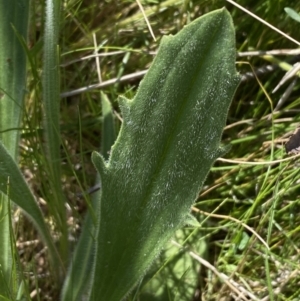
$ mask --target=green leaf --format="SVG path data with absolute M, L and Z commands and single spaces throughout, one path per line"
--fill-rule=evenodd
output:
M 109 157 L 109 153 L 113 144 L 114 144 L 116 138 L 115 135 L 114 122 L 113 117 L 113 113 L 111 105 L 107 95 L 102 92 L 101 92 L 102 114 L 103 118 L 102 129 L 102 135 L 101 152 L 105 159 L 107 160 Z
M 300 22 L 300 17 L 299 13 L 298 13 L 294 10 L 292 8 L 286 7 L 285 9 L 284 7 L 285 12 L 293 19 L 298 22 Z
M 238 248 L 240 251 L 245 249 L 249 242 L 250 238 L 248 234 L 246 232 L 242 232 L 242 234 L 240 240 L 238 244 Z
M 198 262 L 189 255 L 189 246 L 192 246 L 192 250 L 197 250 L 197 254 L 203 258 L 206 258 L 207 250 L 207 243 L 205 239 L 198 239 L 202 232 L 196 234 L 193 230 L 183 229 L 176 230 L 176 232 L 172 240 L 184 247 L 175 246 L 172 242 L 167 243 L 163 251 L 155 261 L 150 270 L 144 278 L 143 281 L 145 284 L 139 293 L 139 300 L 148 301 L 159 301 L 172 300 L 176 301 L 187 300 L 193 300 L 196 288 L 199 283 L 199 273 L 201 268 Z M 196 235 L 192 235 L 193 231 Z
M 200 190 L 213 163 L 224 151 L 220 146 L 220 141 L 230 103 L 240 79 L 235 70 L 235 35 L 231 17 L 224 8 L 208 14 L 191 23 L 175 36 L 164 37 L 160 46 L 159 52 L 133 100 L 121 99 L 121 105 L 124 121 L 108 162 L 98 153 L 93 153 L 92 160 L 100 175 L 102 187 L 101 205 L 96 240 L 95 265 L 91 296 L 90 300 L 103 300 L 118 301 L 124 298 L 138 282 L 170 238 L 182 224 Z
M 49 177 L 50 190 L 53 196 L 46 198 L 48 207 L 54 219 L 59 232 L 60 232 L 59 241 L 60 253 L 64 263 L 67 262 L 69 249 L 68 244 L 68 231 L 65 207 L 66 200 L 62 189 L 61 176 L 61 159 L 60 155 L 61 149 L 60 120 L 60 84 L 59 49 L 58 45 L 61 5 L 61 0 L 46 0 L 45 5 L 46 12 L 45 16 L 44 51 L 42 79 L 43 93 L 44 130 L 45 134 L 47 159 L 48 164 L 45 168 Z
M 26 90 L 26 57 L 25 52 L 22 46 L 21 40 L 27 40 L 29 13 L 29 1 L 22 1 L 12 0 L 10 1 L 0 1 L 0 39 L 1 43 L 0 52 L 0 140 L 5 146 L 9 153 L 16 162 L 18 160 L 19 132 L 16 128 L 19 128 L 21 119 L 24 99 L 24 95 Z M 18 285 L 18 269 L 15 256 L 16 252 L 13 236 L 13 231 L 11 231 L 11 213 L 9 199 L 0 193 L 0 295 L 4 296 L 16 297 L 16 289 Z M 0 182 L 0 185 L 5 185 L 6 190 L 7 178 L 4 183 Z
M 0 190 L 5 194 L 9 193 L 9 197 L 15 204 L 19 206 L 32 221 L 36 227 L 47 246 L 50 256 L 52 260 L 52 266 L 56 271 L 58 276 L 61 271 L 62 263 L 55 247 L 48 229 L 45 223 L 44 218 L 37 204 L 33 195 L 30 190 L 17 165 L 0 140 Z

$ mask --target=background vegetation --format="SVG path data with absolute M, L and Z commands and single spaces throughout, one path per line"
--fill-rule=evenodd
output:
M 252 300 L 300 300 L 299 249 L 300 238 L 299 227 L 299 165 L 296 159 L 268 164 L 259 164 L 261 162 L 285 159 L 284 141 L 297 128 L 299 121 L 299 84 L 295 84 L 291 93 L 284 103 L 277 107 L 289 83 L 285 84 L 276 92 L 271 94 L 289 67 L 282 62 L 293 64 L 298 60 L 298 55 L 264 55 L 237 56 L 237 67 L 243 78 L 229 112 L 228 123 L 223 136 L 224 145 L 229 143 L 233 146 L 225 158 L 258 163 L 249 164 L 216 162 L 192 211 L 202 226 L 191 225 L 180 231 L 163 253 L 130 299 L 141 300 L 244 300 L 242 296 L 237 299 L 233 287 Z M 90 161 L 91 151 L 101 149 L 101 131 L 102 119 L 100 91 L 105 92 L 113 105 L 115 112 L 115 127 L 117 133 L 121 123 L 117 100 L 119 93 L 132 98 L 142 77 L 134 74 L 149 67 L 163 34 L 176 34 L 185 24 L 209 11 L 226 6 L 233 18 L 236 29 L 237 51 L 266 51 L 278 49 L 296 49 L 297 45 L 225 1 L 150 1 L 142 3 L 157 41 L 153 40 L 136 1 L 70 1 L 64 2 L 61 14 L 60 44 L 61 76 L 61 116 L 63 192 L 67 200 L 69 240 L 77 241 L 85 211 L 90 205 L 89 196 L 83 197 L 79 194 L 95 184 L 96 172 Z M 25 109 L 20 148 L 20 162 L 22 169 L 53 229 L 53 236 L 57 230 L 51 218 L 51 208 L 44 203 L 51 198 L 48 179 L 45 175 L 45 154 L 42 147 L 43 118 L 41 108 L 42 95 L 41 81 L 42 43 L 44 32 L 44 1 L 32 1 L 29 34 L 29 68 Z M 32 300 L 59 300 L 60 288 L 53 285 L 53 278 L 44 247 L 32 225 L 17 209 L 14 214 L 16 242 L 25 278 L 29 279 L 28 290 Z M 299 39 L 299 25 L 285 13 L 284 8 L 293 5 L 288 1 L 252 1 L 240 0 L 241 5 L 296 39 Z M 98 83 L 103 82 L 103 88 L 71 93 L 77 89 Z M 133 73 L 133 78 L 112 84 L 106 84 L 110 79 L 119 78 Z M 100 54 L 99 67 L 93 55 L 96 50 Z M 194 254 L 200 254 L 206 261 L 200 264 Z M 258 238 L 257 234 L 269 245 L 269 251 Z M 216 214 L 209 217 L 199 210 Z M 293 9 L 300 11 L 299 5 L 295 2 Z M 224 282 L 225 276 L 230 277 L 231 282 Z M 250 226 L 256 234 L 246 228 L 244 224 Z M 253 70 L 258 71 L 257 77 L 253 76 Z M 186 248 L 178 247 L 178 242 Z

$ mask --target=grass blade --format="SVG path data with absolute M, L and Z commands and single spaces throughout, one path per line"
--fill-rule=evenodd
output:
M 48 204 L 57 224 L 58 228 L 61 233 L 60 238 L 60 252 L 64 262 L 67 262 L 68 254 L 68 238 L 65 207 L 65 198 L 62 191 L 61 178 L 61 163 L 60 148 L 61 144 L 60 127 L 60 101 L 59 52 L 58 44 L 60 19 L 61 0 L 46 0 L 46 20 L 45 25 L 44 48 L 43 73 L 43 88 L 44 124 L 46 140 L 46 146 L 47 150 L 50 188 L 53 195 L 48 200 Z
M 0 142 L 5 145 L 13 161 L 17 161 L 18 155 L 19 135 L 19 131 L 14 129 L 19 127 L 21 118 L 25 91 L 26 79 L 26 56 L 17 35 L 27 40 L 27 35 L 29 12 L 29 2 L 20 3 L 20 1 L 13 0 L 8 2 L 4 1 L 0 1 L 0 39 L 1 43 L 0 52 Z M 17 271 L 14 254 L 16 254 L 15 250 L 12 227 L 10 217 L 11 212 L 10 209 L 9 198 L 1 194 L 0 197 L 0 286 L 0 295 L 9 297 L 13 299 L 16 297 L 18 282 Z M 5 194 L 9 192 L 7 177 L 1 184 Z

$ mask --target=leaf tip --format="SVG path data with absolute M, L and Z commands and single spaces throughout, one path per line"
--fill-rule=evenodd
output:
M 102 155 L 99 153 L 95 151 L 92 154 L 92 161 L 95 167 L 99 173 L 101 177 L 101 178 L 106 174 L 107 170 L 107 164 L 106 164 L 104 159 Z

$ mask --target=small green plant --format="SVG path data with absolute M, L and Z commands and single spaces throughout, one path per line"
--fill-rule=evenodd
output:
M 101 179 L 101 190 L 93 199 L 94 217 L 89 211 L 72 259 L 68 263 L 69 254 L 68 237 L 64 207 L 65 201 L 60 185 L 60 148 L 58 57 L 58 27 L 60 2 L 48 0 L 46 6 L 45 51 L 43 81 L 45 120 L 44 124 L 49 167 L 47 165 L 54 199 L 48 202 L 60 233 L 59 242 L 55 244 L 32 193 L 19 171 L 16 157 L 6 149 L 4 139 L 0 140 L 0 189 L 31 218 L 48 248 L 54 271 L 58 284 L 64 282 L 61 299 L 66 301 L 84 299 L 118 301 L 124 299 L 143 277 L 157 256 L 179 227 L 188 221 L 190 208 L 197 196 L 214 161 L 225 152 L 226 148 L 219 146 L 230 103 L 239 81 L 235 66 L 235 36 L 231 17 L 225 9 L 214 11 L 192 22 L 175 36 L 166 36 L 161 43 L 159 52 L 133 100 L 120 97 L 120 105 L 123 117 L 122 127 L 109 157 L 105 156 L 113 140 L 104 145 L 104 156 L 94 151 L 92 159 Z M 104 136 L 114 137 L 111 125 L 111 109 L 106 97 L 102 95 L 103 114 L 108 126 Z M 18 286 L 18 279 L 7 283 L 7 288 L 0 293 L 7 298 L 14 298 L 17 290 L 8 288 Z M 0 273 L 8 280 L 12 265 Z M 0 246 L 6 253 L 12 243 L 3 243 L 4 237 Z M 4 131 L 13 126 L 4 124 L 0 130 Z M 68 273 L 65 278 L 65 269 L 69 265 Z M 1 262 L 2 267 L 6 259 Z

